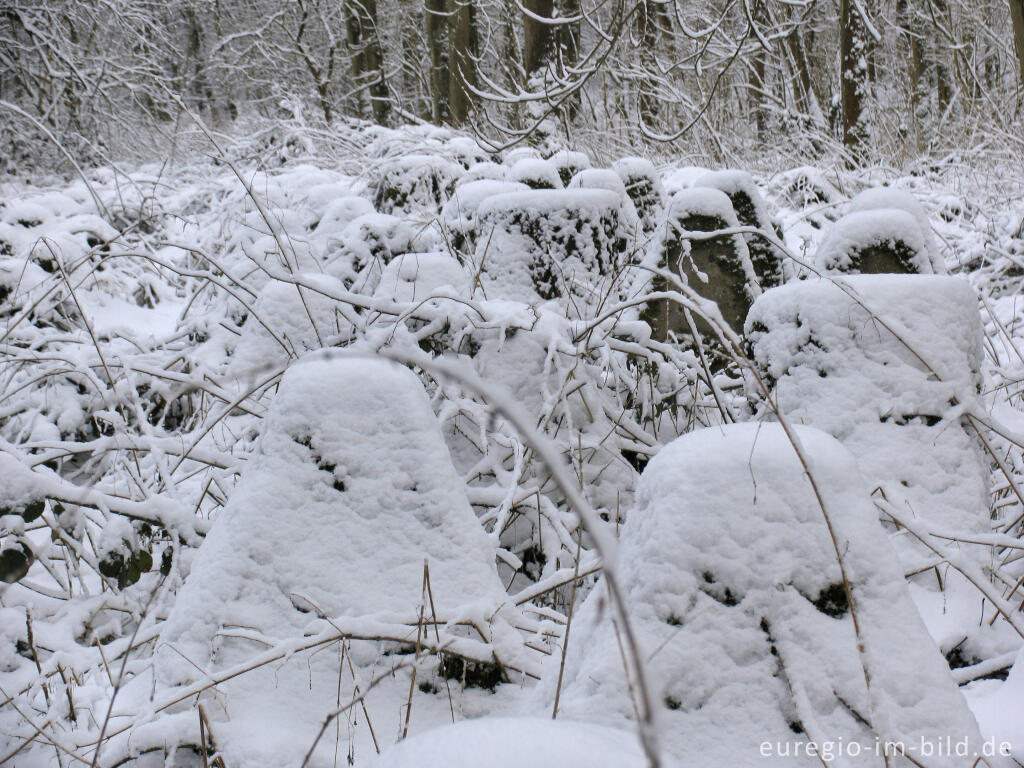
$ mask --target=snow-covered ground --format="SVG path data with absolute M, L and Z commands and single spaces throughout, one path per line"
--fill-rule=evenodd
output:
M 1024 763 L 1024 561 L 1020 558 L 1024 491 L 1024 305 L 1024 182 L 996 159 L 953 160 L 904 175 L 807 167 L 750 175 L 623 158 L 603 170 L 595 159 L 566 151 L 548 160 L 521 148 L 494 158 L 466 139 L 434 128 L 349 135 L 341 150 L 286 159 L 247 150 L 175 168 L 102 169 L 68 181 L 0 188 L 0 764 L 27 767 L 74 764 L 223 765 L 514 765 L 643 765 L 635 724 L 647 713 L 668 765 L 818 761 L 777 755 L 776 742 L 968 739 L 1009 743 Z M 661 258 L 682 237 L 697 261 L 700 235 L 658 225 L 718 216 L 743 270 L 733 295 L 753 303 L 744 343 L 702 298 L 700 272 L 680 287 Z M 702 346 L 653 335 L 645 301 L 673 301 L 721 332 Z M 641 679 L 601 570 L 598 544 L 620 539 L 618 577 L 647 674 Z M 841 277 L 899 240 L 894 265 L 929 276 Z M 594 516 L 583 529 L 578 500 L 556 481 L 567 476 Z M 535 434 L 526 434 L 501 410 L 514 402 Z M 925 765 L 970 763 L 942 754 L 919 757 Z

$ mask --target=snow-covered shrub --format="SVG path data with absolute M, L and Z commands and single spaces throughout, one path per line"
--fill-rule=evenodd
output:
M 890 208 L 862 210 L 844 215 L 831 228 L 815 254 L 815 268 L 823 273 L 884 274 L 932 274 L 933 268 L 927 244 L 916 218 L 905 210 Z
M 272 275 L 282 273 L 316 271 L 320 270 L 320 256 L 305 237 L 305 217 L 293 208 L 265 207 L 261 210 L 250 210 L 242 218 L 225 244 L 226 256 L 220 263 L 234 281 L 244 284 L 257 291 L 273 279 Z
M 442 209 L 440 219 L 447 232 L 451 246 L 456 251 L 470 255 L 474 252 L 480 232 L 477 226 L 477 214 L 481 205 L 487 198 L 501 193 L 523 191 L 530 188 L 519 182 L 490 179 L 481 179 L 459 185 Z
M 710 233 L 739 226 L 736 214 L 728 197 L 717 189 L 697 187 L 678 192 L 669 201 L 662 221 L 650 246 L 645 262 L 653 268 L 669 270 L 682 278 L 695 292 L 717 304 L 723 319 L 737 333 L 741 331 L 749 307 L 758 293 L 757 283 L 743 236 L 737 234 L 698 239 L 689 237 L 687 233 Z M 664 340 L 671 336 L 690 337 L 692 333 L 679 304 L 667 299 L 655 299 L 648 303 L 643 318 L 651 325 L 653 338 Z M 714 338 L 714 330 L 702 317 L 694 316 L 696 328 L 703 335 Z M 673 290 L 667 278 L 655 275 L 651 281 L 653 291 Z
M 451 194 L 457 181 L 465 172 L 461 165 L 435 155 L 410 154 L 387 162 L 380 168 L 375 186 L 374 205 L 379 212 L 387 214 L 397 213 L 436 214 Z
M 695 181 L 694 186 L 715 188 L 723 192 L 729 197 L 738 220 L 741 225 L 758 229 L 767 234 L 781 239 L 781 229 L 773 220 L 765 200 L 750 174 L 740 170 L 723 170 L 704 174 Z M 745 236 L 752 265 L 762 291 L 783 283 L 783 254 L 767 240 L 754 234 Z
M 445 674 L 459 680 L 453 669 L 492 670 L 496 684 L 532 663 L 510 621 L 516 616 L 495 571 L 494 553 L 468 503 L 422 385 L 411 371 L 382 360 L 328 358 L 321 352 L 288 368 L 267 418 L 259 448 L 198 553 L 159 638 L 156 673 L 165 684 L 186 685 L 251 664 L 257 668 L 221 684 L 209 704 L 221 752 L 229 763 L 299 764 L 325 713 L 335 707 L 340 675 L 366 688 L 374 671 L 413 661 L 412 646 L 433 663 L 434 673 L 424 662 L 420 686 L 414 690 L 415 731 L 444 718 L 450 704 L 445 696 L 433 694 Z M 403 714 L 398 706 L 375 714 L 373 726 L 382 739 L 400 731 Z M 263 648 L 279 643 L 295 652 L 290 660 L 259 668 Z M 394 678 L 383 683 L 397 702 L 406 700 L 408 682 Z M 373 750 L 365 722 L 355 734 L 359 755 Z M 308 652 L 334 643 L 338 653 Z M 425 618 L 439 629 L 420 632 Z M 323 744 L 324 760 L 334 747 Z M 260 728 L 270 718 L 273 729 Z
M 48 276 L 39 265 L 26 259 L 0 257 L 0 317 L 10 316 L 22 308 L 26 308 L 31 301 L 31 297 L 39 294 L 38 288 L 47 282 Z
M 619 159 L 613 165 L 613 170 L 620 176 L 640 218 L 644 231 L 650 233 L 654 231 L 662 217 L 664 205 L 664 195 L 660 174 L 649 160 L 637 157 Z
M 615 272 L 626 246 L 626 238 L 619 219 L 620 201 L 616 194 L 606 190 L 534 190 L 501 194 L 485 199 L 478 209 L 477 220 L 478 238 L 475 261 L 487 285 L 487 296 L 534 302 L 572 294 L 587 299 L 595 299 L 594 291 L 602 278 Z
M 918 746 L 954 733 L 980 750 L 979 729 L 912 603 L 902 574 L 874 512 L 852 455 L 834 439 L 809 427 L 794 428 L 810 467 L 806 467 L 780 426 L 766 423 L 733 425 L 693 432 L 670 443 L 647 465 L 638 485 L 636 503 L 619 535 L 618 568 L 657 713 L 658 735 L 667 755 L 685 765 L 697 756 L 705 765 L 820 765 L 816 755 L 763 755 L 762 743 L 786 745 L 794 741 L 859 743 L 873 767 L 886 764 L 873 750 L 877 738 Z M 634 683 L 624 676 L 619 632 L 606 606 L 606 591 L 598 586 L 577 611 L 566 659 L 559 715 L 624 728 L 635 719 Z M 553 699 L 557 675 L 545 675 L 541 688 L 546 704 Z M 955 755 L 938 764 L 957 765 Z M 810 470 L 821 501 L 807 478 Z
M 562 188 L 563 184 L 558 169 L 553 162 L 537 158 L 523 158 L 510 167 L 509 174 L 509 180 L 522 183 L 534 190 L 549 190 Z
M 590 159 L 585 153 L 567 150 L 558 150 L 549 159 L 556 169 L 563 187 L 567 187 L 571 178 L 578 174 L 579 172 L 590 168 L 591 164 Z

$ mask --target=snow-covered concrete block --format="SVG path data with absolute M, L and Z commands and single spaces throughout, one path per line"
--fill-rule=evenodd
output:
M 780 409 L 794 421 L 812 425 L 838 438 L 856 457 L 870 488 L 881 487 L 890 501 L 950 530 L 985 531 L 987 514 L 987 469 L 971 436 L 960 425 L 960 409 L 976 397 L 981 385 L 982 339 L 976 293 L 965 280 L 945 276 L 858 275 L 834 281 L 824 279 L 795 282 L 766 292 L 751 309 L 746 328 L 753 358 Z M 758 387 L 751 381 L 750 396 L 759 400 Z
M 355 196 L 344 196 L 333 200 L 326 205 L 316 225 L 316 235 L 329 235 L 342 232 L 356 219 L 361 216 L 370 215 L 375 213 L 373 206 L 368 199 Z
M 379 212 L 390 214 L 395 212 L 436 214 L 451 194 L 457 180 L 465 172 L 462 166 L 439 156 L 414 154 L 388 161 L 380 170 L 376 185 L 374 205 Z
M 835 222 L 816 252 L 815 267 L 820 273 L 887 274 L 933 274 L 933 269 L 927 241 L 915 216 L 900 208 L 879 208 L 848 213 Z
M 469 168 L 464 176 L 457 181 L 456 188 L 474 181 L 483 180 L 507 180 L 509 170 L 507 166 L 491 161 L 485 161 L 473 165 Z
M 441 223 L 447 231 L 453 249 L 471 255 L 474 251 L 480 234 L 477 224 L 477 215 L 480 207 L 487 198 L 503 193 L 524 191 L 530 188 L 524 183 L 497 179 L 479 179 L 458 186 L 441 211 Z
M 477 142 L 468 136 L 457 136 L 448 140 L 444 146 L 445 154 L 449 155 L 465 168 L 468 169 L 478 164 L 489 160 L 489 156 Z
M 244 376 L 284 365 L 308 351 L 350 339 L 353 334 L 353 326 L 344 316 L 340 303 L 321 292 L 289 282 L 272 281 L 265 286 L 258 296 L 242 327 L 241 335 L 228 367 L 235 375 Z M 345 292 L 343 284 L 335 278 L 320 274 L 307 275 L 301 277 L 314 283 L 324 291 L 337 295 Z
M 851 200 L 846 210 L 847 214 L 865 211 L 878 211 L 886 209 L 902 210 L 910 214 L 918 224 L 931 269 L 918 270 L 927 273 L 946 274 L 945 265 L 939 252 L 927 213 L 914 195 L 905 190 L 893 187 L 877 187 L 863 190 Z
M 772 186 L 776 193 L 797 210 L 811 206 L 820 208 L 824 219 L 834 218 L 828 207 L 838 203 L 845 198 L 842 194 L 824 175 L 820 170 L 811 166 L 802 166 L 781 173 L 773 181 Z
M 613 271 L 626 247 L 625 235 L 619 218 L 620 200 L 616 193 L 601 189 L 574 189 L 570 190 L 534 190 L 502 194 L 487 198 L 479 208 L 477 217 L 479 236 L 475 258 L 488 298 L 502 298 L 531 302 L 572 294 L 587 299 L 599 280 Z
M 401 255 L 393 259 L 384 269 L 374 295 L 400 302 L 419 302 L 436 292 L 461 295 L 468 290 L 469 276 L 459 261 L 447 253 L 439 252 L 430 253 L 410 253 Z
M 820 766 L 806 743 L 860 745 L 856 765 L 910 765 L 897 755 L 887 763 L 876 749 L 876 739 L 905 743 L 908 754 L 921 762 L 920 744 L 967 737 L 973 750 L 982 748 L 977 725 L 912 604 L 900 567 L 878 521 L 853 457 L 839 442 L 814 428 L 794 428 L 825 507 L 823 511 L 795 449 L 779 424 L 749 423 L 696 431 L 674 440 L 652 459 L 639 480 L 635 505 L 619 535 L 618 570 L 657 710 L 657 731 L 667 754 L 690 766 Z M 559 712 L 563 717 L 622 727 L 636 717 L 629 684 L 624 676 L 621 646 L 600 585 L 577 611 L 567 655 Z M 932 766 L 960 765 L 957 757 L 939 756 L 923 761 Z M 546 677 L 542 690 L 551 700 L 555 685 Z M 835 764 L 847 764 L 850 753 L 843 752 Z
M 610 169 L 588 168 L 577 172 L 567 183 L 567 188 L 576 189 L 605 189 L 616 193 L 621 201 L 620 218 L 622 225 L 634 238 L 643 232 L 640 219 L 635 206 L 627 191 L 624 183 L 619 175 Z
M 636 157 L 625 157 L 613 163 L 613 169 L 622 179 L 627 191 L 637 210 L 644 232 L 652 233 L 658 225 L 663 213 L 665 193 L 662 184 L 660 175 L 653 164 L 647 159 Z
M 540 190 L 560 189 L 563 185 L 557 167 L 553 162 L 537 158 L 524 158 L 515 162 L 510 168 L 509 177 L 512 181 L 523 183 L 531 189 Z
M 548 160 L 555 166 L 563 187 L 568 186 L 571 179 L 580 172 L 591 167 L 590 159 L 585 153 L 567 150 L 558 150 Z
M 198 552 L 162 631 L 156 656 L 158 678 L 163 685 L 185 685 L 247 662 L 277 643 L 294 643 L 342 624 L 370 635 L 402 625 L 401 645 L 351 638 L 344 648 L 364 693 L 373 675 L 401 661 L 417 642 L 419 612 L 441 621 L 471 619 L 503 653 L 522 649 L 518 634 L 505 622 L 506 596 L 497 575 L 492 546 L 468 503 L 422 384 L 411 371 L 386 361 L 312 355 L 288 368 L 265 423 L 258 449 Z M 337 642 L 314 653 L 301 652 L 222 682 L 207 704 L 219 747 L 230 765 L 299 765 L 325 715 L 353 688 L 352 674 Z M 407 671 L 385 680 L 365 699 L 377 736 L 386 745 L 400 730 L 409 684 Z M 449 701 L 425 687 L 415 689 L 412 720 L 415 731 L 450 720 Z M 357 754 L 373 749 L 364 723 L 356 731 Z M 312 765 L 332 765 L 334 739 L 319 752 Z M 424 597 L 424 563 L 428 563 L 432 604 Z
M 988 480 L 991 468 L 974 430 L 961 413 L 975 401 L 982 386 L 982 333 L 976 293 L 966 280 L 942 275 L 856 275 L 833 280 L 821 279 L 791 283 L 765 293 L 750 310 L 746 333 L 759 375 L 788 419 L 820 428 L 840 440 L 855 456 L 870 490 L 906 515 L 947 534 L 969 538 L 991 532 Z M 1006 651 L 1005 626 L 976 620 L 988 601 L 963 577 L 942 563 L 935 553 L 899 528 L 892 535 L 916 602 L 935 639 L 954 665 Z M 948 541 L 951 551 L 982 568 L 991 558 L 987 547 Z M 753 401 L 763 401 L 760 384 L 749 378 L 748 394 Z
M 723 192 L 729 197 L 740 225 L 756 228 L 769 235 L 777 236 L 779 232 L 766 203 L 751 175 L 745 171 L 731 169 L 710 172 L 697 178 L 693 186 L 714 188 Z M 752 234 L 745 236 L 752 265 L 762 291 L 783 283 L 783 253 L 762 237 Z
M 362 293 L 372 293 L 378 283 L 382 269 L 396 256 L 405 253 L 429 251 L 435 249 L 431 232 L 412 220 L 386 214 L 372 213 L 359 216 L 352 221 L 339 236 L 330 240 L 325 271 L 343 281 L 351 290 Z
M 726 323 L 737 333 L 741 331 L 748 309 L 759 291 L 743 235 L 724 235 L 707 239 L 687 238 L 686 232 L 711 232 L 739 226 L 737 216 L 727 195 L 719 190 L 705 187 L 695 187 L 677 192 L 669 202 L 662 222 L 651 244 L 646 259 L 651 266 L 676 273 L 699 295 L 716 303 Z M 664 299 L 649 301 L 643 317 L 651 324 L 653 337 L 663 341 L 673 334 L 680 338 L 692 335 L 680 304 Z M 698 332 L 715 339 L 712 326 L 695 314 L 694 319 Z M 654 277 L 651 287 L 656 291 L 673 289 L 666 278 Z

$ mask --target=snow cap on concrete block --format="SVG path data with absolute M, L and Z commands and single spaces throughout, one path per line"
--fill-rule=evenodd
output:
M 346 196 L 335 199 L 326 205 L 315 230 L 318 235 L 341 233 L 349 224 L 360 216 L 375 213 L 373 206 L 368 199 L 355 196 Z
M 576 151 L 566 150 L 560 150 L 551 155 L 549 160 L 556 168 L 563 186 L 568 186 L 570 179 L 578 173 L 591 167 L 591 162 L 589 157 L 585 153 Z
M 946 268 L 938 250 L 927 213 L 914 195 L 908 191 L 890 186 L 865 189 L 853 198 L 847 207 L 847 213 L 854 213 L 864 211 L 877 211 L 881 209 L 895 209 L 902 210 L 912 215 L 920 228 L 932 268 L 930 272 L 937 274 L 946 274 Z
M 487 198 L 503 193 L 523 191 L 530 189 L 524 183 L 495 179 L 480 179 L 459 185 L 441 210 L 441 222 L 450 234 L 452 247 L 460 251 L 465 250 L 471 253 L 480 234 L 477 228 L 477 215 L 480 207 Z
M 933 274 L 933 268 L 926 241 L 916 218 L 905 210 L 894 208 L 864 210 L 844 215 L 832 227 L 817 251 L 814 259 L 816 269 L 823 273 L 866 273 Z
M 550 161 L 537 158 L 523 158 L 511 166 L 509 176 L 511 180 L 523 183 L 534 190 L 547 189 L 560 189 L 563 185 L 556 166 Z

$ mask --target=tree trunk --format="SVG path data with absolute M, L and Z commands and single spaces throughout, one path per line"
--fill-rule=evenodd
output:
M 750 84 L 750 92 L 752 93 L 755 106 L 755 116 L 758 141 L 764 143 L 767 138 L 767 111 L 765 102 L 766 92 L 767 53 L 759 42 L 753 54 Z M 767 13 L 764 0 L 757 0 L 753 9 L 753 20 L 762 29 L 767 28 Z
M 840 103 L 842 115 L 842 138 L 844 146 L 850 151 L 852 161 L 860 154 L 863 140 L 862 110 L 867 84 L 867 74 L 866 59 L 867 51 L 866 40 L 867 32 L 863 20 L 855 7 L 853 0 L 840 0 Z
M 1013 32 L 1014 44 L 1019 67 L 1019 84 L 1024 88 L 1024 0 L 1009 0 L 1010 14 Z
M 524 13 L 524 68 L 528 77 L 543 69 L 550 63 L 554 39 L 553 27 L 538 20 L 529 14 Z M 553 0 L 523 0 L 523 7 L 533 15 L 544 18 L 552 18 L 554 6 Z
M 352 52 L 352 77 L 358 85 L 364 85 L 369 95 L 370 111 L 373 119 L 377 124 L 388 125 L 391 109 L 384 67 L 384 59 L 377 28 L 377 7 L 376 0 L 351 0 L 348 4 L 348 13 L 346 17 L 346 30 L 349 46 Z
M 446 0 L 425 0 L 426 33 L 430 62 L 430 79 L 432 114 L 432 120 L 435 124 L 440 125 L 449 121 L 449 110 L 448 105 L 450 85 L 449 52 L 449 37 L 450 25 Z
M 448 0 L 452 22 L 449 87 L 449 99 L 450 115 L 453 125 L 459 126 L 467 119 L 472 102 L 472 93 L 467 86 L 476 84 L 476 57 L 478 53 L 478 40 L 476 22 L 476 9 L 472 0 Z
M 654 59 L 667 19 L 661 15 L 665 12 L 662 5 L 649 0 L 645 0 L 637 16 L 637 37 L 640 43 L 641 67 L 655 70 Z M 644 78 L 640 83 L 640 91 L 638 95 L 638 104 L 641 120 L 646 124 L 651 124 L 660 112 L 661 102 L 656 91 L 658 85 L 650 78 Z

